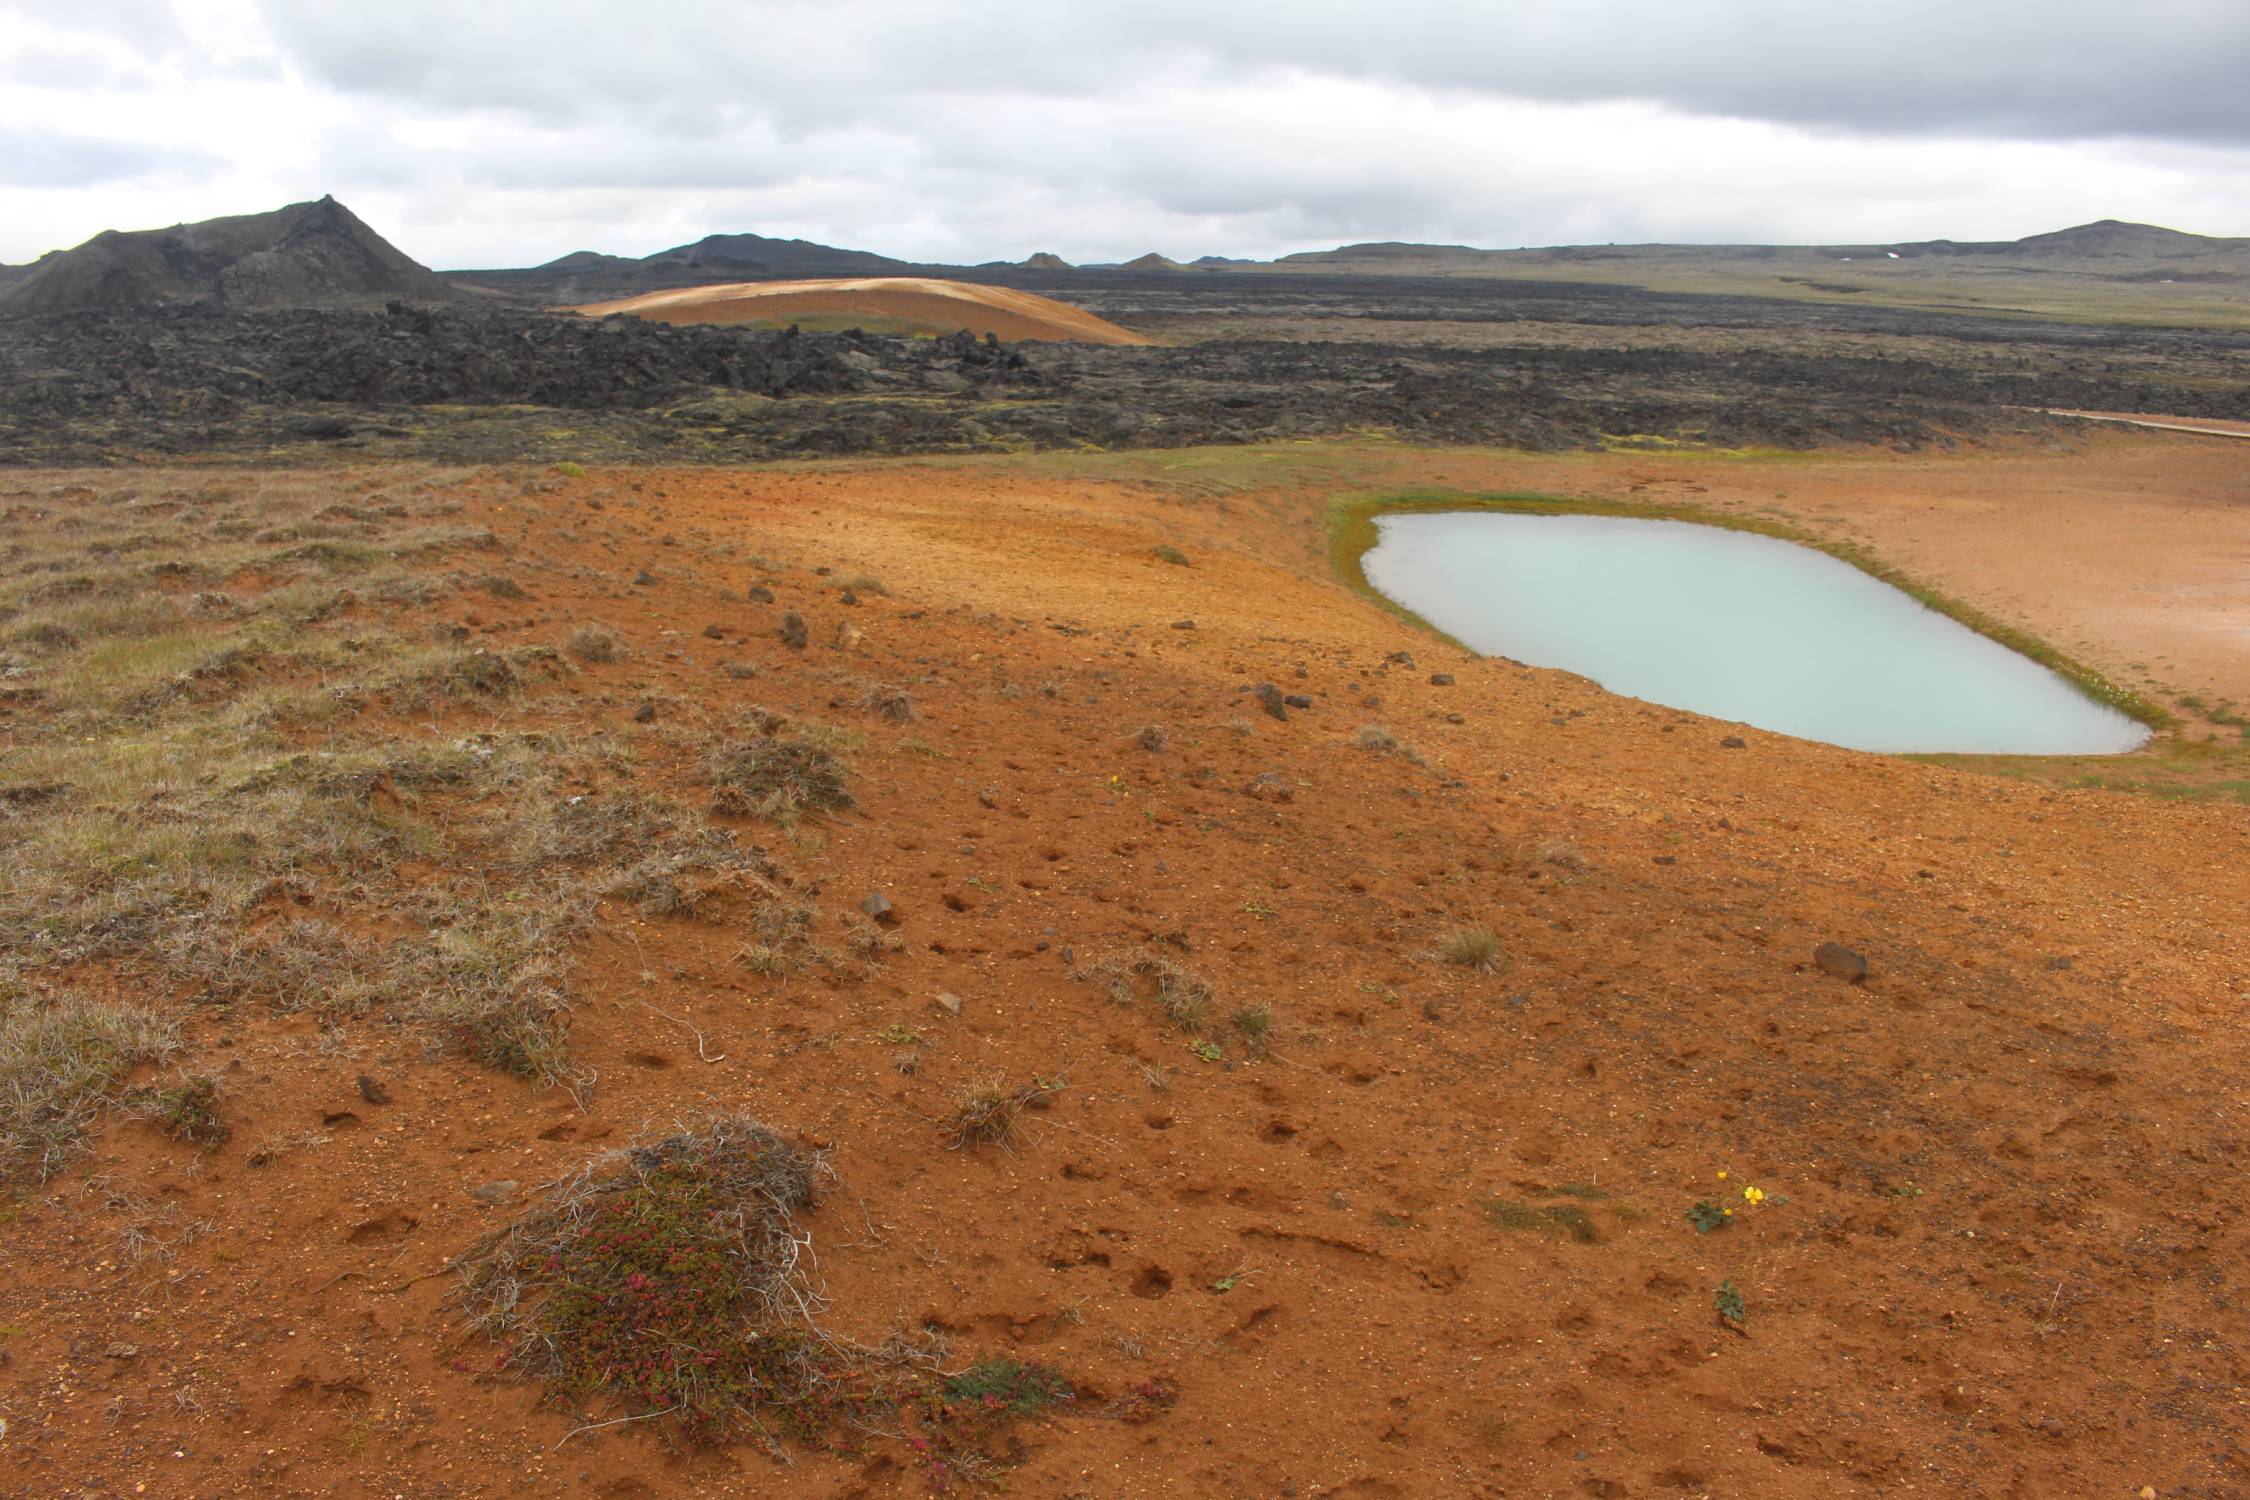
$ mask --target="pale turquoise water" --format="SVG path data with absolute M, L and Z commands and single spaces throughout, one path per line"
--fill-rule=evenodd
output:
M 1609 517 L 1479 513 L 1399 514 L 1377 517 L 1379 540 L 1362 558 L 1369 583 L 1474 650 L 1586 675 L 1619 694 L 1810 739 L 1873 751 L 2057 754 L 2115 753 L 2136 747 L 2148 734 L 2140 723 L 2083 695 L 2058 675 L 1833 557 L 1773 538 L 1689 523 Z

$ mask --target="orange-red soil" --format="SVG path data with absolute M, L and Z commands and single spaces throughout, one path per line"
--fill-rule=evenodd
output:
M 1069 304 L 1013 289 L 930 278 L 866 278 L 724 284 L 650 293 L 571 309 L 595 317 L 621 312 L 670 323 L 785 323 L 796 320 L 862 318 L 891 327 L 906 325 L 933 334 L 948 334 L 964 328 L 980 337 L 989 334 L 1005 341 L 1080 342 L 1107 345 L 1142 345 L 1149 339 Z
M 2130 1496 L 2233 1496 L 2250 1491 L 2250 1242 L 2243 1210 L 2250 811 L 2045 788 L 1784 740 L 1605 695 L 1584 681 L 1439 648 L 1328 579 L 1315 489 L 1200 485 L 1187 455 L 1176 477 L 1099 478 L 1100 467 L 874 464 L 754 472 L 608 471 L 541 490 L 499 473 L 463 482 L 464 524 L 492 526 L 531 602 L 457 601 L 440 610 L 501 642 L 548 641 L 593 618 L 627 635 L 633 657 L 582 671 L 561 719 L 628 734 L 661 786 L 704 797 L 664 739 L 757 703 L 865 724 L 857 811 L 789 836 L 742 827 L 820 883 L 829 912 L 887 892 L 906 946 L 859 986 L 754 977 L 729 961 L 740 933 L 617 912 L 580 955 L 574 1045 L 601 1076 L 591 1108 L 431 1055 L 411 1032 L 232 1013 L 192 1022 L 196 1064 L 217 1070 L 237 1139 L 204 1159 L 137 1124 L 111 1122 L 82 1164 L 11 1211 L 0 1305 L 0 1492 L 30 1495 L 916 1495 L 923 1479 L 898 1459 L 670 1453 L 648 1423 L 587 1433 L 524 1387 L 480 1380 L 491 1351 L 460 1337 L 445 1266 L 497 1220 L 468 1190 L 500 1178 L 531 1186 L 704 1106 L 740 1108 L 834 1146 L 841 1181 L 810 1220 L 835 1330 L 870 1341 L 902 1323 L 1060 1366 L 1093 1391 L 1082 1413 L 1034 1423 L 1008 1493 L 1030 1496 Z M 1960 521 L 1952 477 L 1984 463 L 2028 496 L 2070 493 L 2075 463 L 2139 461 L 2145 438 L 2097 455 L 1863 464 L 1879 538 L 1958 533 L 2068 550 L 2002 508 Z M 1163 1019 L 1071 978 L 1071 959 L 1160 939 L 1217 985 L 1211 1064 Z M 937 1122 L 965 1084 L 1066 1077 L 1015 1153 L 944 1150 Z M 1851 492 L 1817 465 L 1694 469 L 1710 490 L 1753 477 L 1806 506 Z M 1598 1242 L 1497 1225 L 1492 1199 L 1582 1206 Z M 1509 955 L 1493 976 L 1433 960 L 1442 932 L 1488 923 Z M 1090 1408 L 1153 1377 L 1181 1393 L 1159 1420 L 1122 1426 Z M 910 687 L 914 723 L 859 721 L 848 706 L 869 680 Z M 1536 464 L 1433 458 L 1440 477 L 1544 485 Z M 1274 1055 L 1248 1061 L 1226 1015 L 1270 1005 Z M 817 568 L 880 574 L 892 593 L 842 605 Z M 124 1193 L 144 1199 L 165 1249 L 123 1248 Z M 1864 987 L 1813 967 L 1829 939 L 1867 954 Z M 1620 458 L 1580 466 L 1603 484 L 1695 466 Z M 1246 692 L 1268 680 L 1316 705 L 1277 723 Z M 302 1131 L 326 1137 L 251 1168 L 247 1142 Z M 1726 1280 L 1747 1298 L 1747 1335 L 1720 1327 L 1712 1299 Z M 1699 1236 L 1683 1216 L 1699 1199 L 1733 1206 L 1733 1228 Z M 1420 762 L 1353 743 L 1371 721 L 1419 749 Z M 896 1024 L 921 1033 L 911 1076 L 876 1034 Z M 802 655 L 773 638 L 784 608 L 813 626 Z M 1273 771 L 1291 800 L 1244 794 Z

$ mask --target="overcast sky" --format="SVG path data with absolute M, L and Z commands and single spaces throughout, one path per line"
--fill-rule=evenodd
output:
M 108 227 L 142 228 L 335 194 L 412 256 L 441 267 L 531 264 L 577 248 L 640 255 L 716 231 L 796 236 L 918 260 L 968 262 L 1053 250 L 1073 260 L 1216 253 L 1257 257 L 1374 238 L 1501 246 L 1651 240 L 1805 243 L 2017 237 L 2108 216 L 2250 236 L 2250 0 L 1400 0 L 1348 5 L 1309 0 L 638 0 L 0 0 L 0 261 L 22 261 Z

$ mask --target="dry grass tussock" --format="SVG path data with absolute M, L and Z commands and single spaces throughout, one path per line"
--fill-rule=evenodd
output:
M 1505 950 L 1500 938 L 1489 928 L 1475 923 L 1452 928 L 1439 939 L 1437 954 L 1443 961 L 1483 973 L 1497 973 L 1505 964 Z
M 175 488 L 121 475 L 11 503 L 0 563 L 0 686 L 16 709 L 0 764 L 0 975 L 92 989 L 106 973 L 137 990 L 420 1026 L 446 1047 L 519 1077 L 568 1084 L 568 953 L 602 900 L 628 901 L 655 917 L 711 917 L 768 901 L 773 867 L 696 809 L 629 789 L 645 758 L 682 753 L 666 739 L 575 729 L 579 713 L 551 684 L 622 649 L 595 627 L 560 643 L 476 647 L 430 631 L 432 609 L 488 607 L 494 578 L 534 580 L 495 537 L 462 526 L 438 481 L 384 474 L 191 479 Z M 150 1055 L 162 1023 L 121 1013 L 9 1001 L 8 1155 L 52 1172 L 117 1073 Z M 848 805 L 848 736 L 819 727 L 773 725 L 717 760 L 721 787 L 773 817 Z
M 631 1414 L 665 1414 L 693 1441 L 713 1441 L 765 1423 L 803 1435 L 824 1424 L 824 1397 L 838 1389 L 843 1355 L 815 1326 L 820 1301 L 808 1277 L 810 1239 L 800 1222 L 826 1169 L 823 1158 L 752 1119 L 728 1115 L 642 1146 L 596 1158 L 463 1258 L 459 1296 L 473 1327 L 503 1346 L 503 1367 L 537 1379 L 574 1401 L 616 1400 Z
M 1006 1431 L 1015 1422 L 1076 1400 L 1071 1384 L 1054 1371 L 1007 1357 L 983 1358 L 952 1374 L 937 1368 L 941 1347 L 926 1334 L 894 1334 L 874 1348 L 837 1337 L 820 1326 L 827 1307 L 812 1279 L 812 1239 L 806 1223 L 828 1170 L 824 1156 L 745 1116 L 723 1115 L 686 1125 L 657 1141 L 595 1158 L 456 1261 L 458 1302 L 473 1329 L 498 1345 L 500 1369 L 542 1383 L 555 1397 L 602 1413 L 587 1426 L 646 1419 L 688 1446 L 753 1435 L 778 1452 L 781 1439 L 809 1442 L 828 1452 L 903 1441 L 941 1486 L 995 1483 L 1021 1448 Z
M 1201 1031 L 1216 991 L 1207 979 L 1151 945 L 1106 954 L 1079 968 L 1073 975 L 1081 981 L 1100 984 L 1113 1001 L 1126 1005 L 1145 998 L 1179 1029 L 1192 1034 Z
M 853 806 L 847 755 L 859 745 L 856 737 L 813 721 L 765 715 L 753 718 L 749 733 L 726 739 L 711 752 L 706 763 L 706 777 L 715 790 L 712 809 L 724 815 L 761 817 L 788 824 L 809 811 L 834 812 Z
M 1021 1119 L 1026 1110 L 1045 1108 L 1048 1095 L 1062 1087 L 1058 1081 L 1037 1080 L 1014 1088 L 999 1082 L 981 1084 L 963 1092 L 943 1127 L 948 1145 L 957 1150 L 988 1144 L 1011 1149 L 1020 1137 Z
M 177 1027 L 144 1010 L 67 995 L 41 1002 L 17 994 L 0 1007 L 0 1181 L 45 1181 L 61 1169 L 99 1109 L 119 1096 L 124 1080 L 135 1068 L 162 1061 L 178 1047 Z

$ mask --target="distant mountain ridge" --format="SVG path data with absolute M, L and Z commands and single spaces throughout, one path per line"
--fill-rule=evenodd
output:
M 2048 259 L 2193 259 L 2250 254 L 2250 239 L 2202 236 L 2152 225 L 2108 219 L 2011 241 L 1962 242 L 1945 239 L 1852 245 L 1792 245 L 1649 243 L 1488 249 L 1462 245 L 1387 241 L 1345 245 L 1331 250 L 1296 252 L 1263 264 L 1287 267 L 1309 267 L 1350 263 L 1359 266 L 1447 261 L 1472 262 L 1482 259 L 1629 260 L 1709 256 L 1768 258 L 1808 255 L 1842 258 L 1915 258 L 1933 256 L 2026 257 Z
M 1660 291 L 2012 310 L 2085 308 L 2116 313 L 2115 296 L 2135 297 L 2130 316 L 2197 324 L 2209 308 L 2250 296 L 2250 238 L 2221 238 L 2109 218 L 2007 242 L 1934 240 L 1865 245 L 1608 244 L 1511 249 L 1389 241 L 1358 243 L 1260 261 L 1205 254 L 1187 265 L 1153 251 L 1126 262 L 1072 266 L 1050 252 L 972 267 L 917 264 L 868 251 L 750 233 L 716 233 L 639 258 L 581 249 L 528 268 L 434 272 L 404 255 L 330 196 L 272 211 L 141 231 L 109 231 L 23 266 L 0 266 L 0 315 L 198 302 L 224 307 L 341 306 L 395 300 L 436 302 L 497 296 L 551 305 L 585 305 L 665 290 L 726 283 L 916 275 L 1059 287 L 1064 277 L 1093 291 L 1099 278 L 1287 274 L 1394 275 L 1603 282 Z
M 614 299 L 655 290 L 759 280 L 788 280 L 895 275 L 919 269 L 907 263 L 871 252 L 824 245 L 802 239 L 776 238 L 750 233 L 720 233 L 637 258 L 580 250 L 534 267 L 455 270 L 443 273 L 454 285 L 562 303 L 580 303 Z
M 698 241 L 646 256 L 642 264 L 673 265 L 735 272 L 747 270 L 784 278 L 881 275 L 907 269 L 905 262 L 870 252 L 832 247 L 800 239 L 776 239 L 750 233 L 708 235 Z
M 153 230 L 101 232 L 83 244 L 0 274 L 0 313 L 38 313 L 190 302 L 212 302 L 232 307 L 326 306 L 397 299 L 428 302 L 454 301 L 467 294 L 397 250 L 331 196 L 260 214 L 233 216 Z

